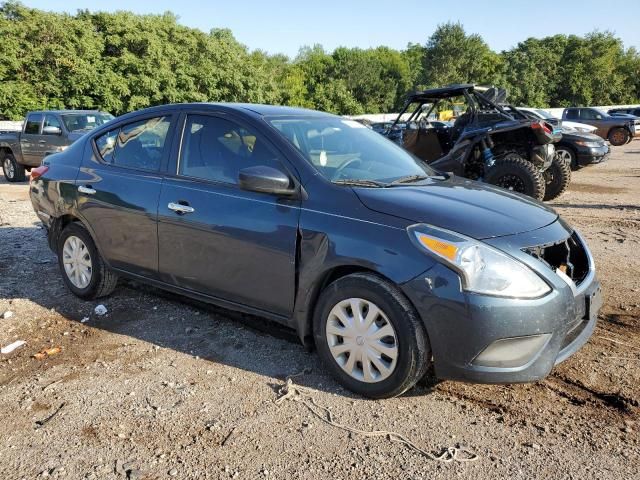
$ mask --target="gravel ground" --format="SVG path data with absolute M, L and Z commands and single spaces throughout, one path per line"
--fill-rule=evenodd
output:
M 401 397 L 380 402 L 362 399 L 339 387 L 321 366 L 316 355 L 305 351 L 293 334 L 260 319 L 202 305 L 138 284 L 123 282 L 113 295 L 99 302 L 83 302 L 65 290 L 54 255 L 47 249 L 44 232 L 28 201 L 28 185 L 0 183 L 0 313 L 13 312 L 0 319 L 0 346 L 24 339 L 26 345 L 0 357 L 0 479 L 41 478 L 102 479 L 301 478 L 363 479 L 512 478 L 637 479 L 640 456 L 640 193 L 640 140 L 616 149 L 608 163 L 575 171 L 570 191 L 553 203 L 556 209 L 585 235 L 594 254 L 605 294 L 605 304 L 594 336 L 578 354 L 556 368 L 548 379 L 531 385 L 481 386 L 450 382 L 419 386 Z M 309 388 L 315 402 L 330 409 L 336 421 L 358 428 L 395 431 L 413 440 L 420 447 L 437 454 L 451 446 L 464 446 L 480 457 L 473 463 L 445 463 L 431 460 L 387 438 L 367 438 L 339 430 L 319 420 L 300 402 L 273 403 L 287 375 L 304 371 L 295 381 Z M 32 355 L 55 346 L 62 350 L 39 360 Z M 109 312 L 101 317 L 93 311 L 102 302 Z

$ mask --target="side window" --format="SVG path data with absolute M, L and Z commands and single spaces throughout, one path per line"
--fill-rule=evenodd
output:
M 179 163 L 178 174 L 202 179 L 237 184 L 239 171 L 243 168 L 254 166 L 271 166 L 278 167 L 277 157 L 264 142 L 256 137 L 255 133 L 229 120 L 213 116 L 201 115 L 189 115 L 186 120 Z
M 61 132 L 62 131 L 62 127 L 61 123 L 55 115 L 47 114 L 45 117 L 45 119 L 43 127 L 43 134 L 44 132 L 44 128 L 49 127 L 54 127 L 59 128 Z
M 95 139 L 95 144 L 102 159 L 107 163 L 124 167 L 155 171 L 159 170 L 166 139 L 170 124 L 170 117 L 165 116 L 148 119 L 125 125 L 119 129 L 110 131 Z
M 42 122 L 42 114 L 30 114 L 27 118 L 26 124 L 25 128 L 24 133 L 29 134 L 40 134 L 40 126 Z
M 103 160 L 107 163 L 113 163 L 113 155 L 115 150 L 116 138 L 118 134 L 119 130 L 114 130 L 106 133 L 95 139 L 95 143 L 99 153 Z
M 568 110 L 567 113 L 566 118 L 569 119 L 578 119 L 579 117 L 579 110 L 575 109 L 570 109 L 572 110 Z
M 590 109 L 582 109 L 582 118 L 590 120 L 598 120 L 602 118 L 602 117 L 599 113 L 594 110 Z

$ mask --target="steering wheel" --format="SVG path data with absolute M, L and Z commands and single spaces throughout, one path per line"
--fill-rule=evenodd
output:
M 339 180 L 342 172 L 347 168 L 353 164 L 357 163 L 361 163 L 363 161 L 359 158 L 354 158 L 350 160 L 349 160 L 337 168 L 332 178 L 332 180 Z

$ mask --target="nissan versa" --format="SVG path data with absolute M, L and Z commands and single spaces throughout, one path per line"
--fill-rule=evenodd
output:
M 269 318 L 296 329 L 304 344 L 314 343 L 322 359 L 341 383 L 357 393 L 376 398 L 395 396 L 410 388 L 432 367 L 437 378 L 490 383 L 530 382 L 544 377 L 557 364 L 579 349 L 592 334 L 602 299 L 593 261 L 584 239 L 548 207 L 519 194 L 436 171 L 380 135 L 354 121 L 310 110 L 247 104 L 186 104 L 155 107 L 119 117 L 82 137 L 63 152 L 51 155 L 32 174 L 30 194 L 34 209 L 46 228 L 66 285 L 78 297 L 90 299 L 111 294 L 119 276 L 134 278 L 198 299 Z

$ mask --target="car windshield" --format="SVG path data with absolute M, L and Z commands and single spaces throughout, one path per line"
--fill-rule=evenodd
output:
M 62 117 L 65 126 L 69 132 L 87 130 L 91 130 L 106 123 L 114 118 L 114 116 L 108 113 L 97 112 L 93 113 L 84 113 L 64 114 Z
M 392 182 L 405 183 L 421 180 L 437 173 L 423 162 L 381 135 L 355 121 L 335 117 L 287 117 L 267 118 L 267 121 L 301 152 L 304 157 L 326 178 L 332 182 L 346 184 L 359 184 L 363 186 L 386 186 Z

